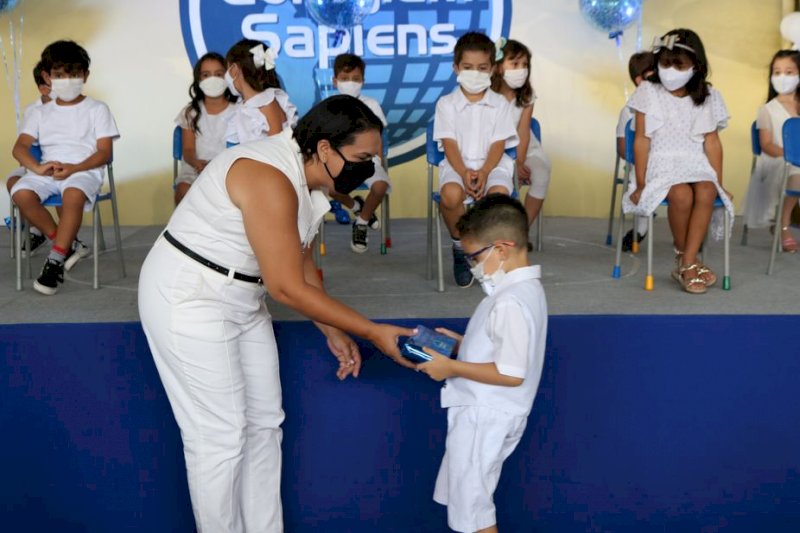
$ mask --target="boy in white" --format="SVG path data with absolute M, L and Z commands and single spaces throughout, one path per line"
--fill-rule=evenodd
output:
M 503 150 L 517 146 L 518 138 L 511 106 L 505 97 L 489 89 L 496 59 L 495 45 L 486 35 L 470 31 L 458 39 L 454 51 L 454 67 L 460 87 L 437 101 L 434 120 L 434 138 L 446 155 L 439 168 L 440 210 L 453 242 L 454 277 L 460 288 L 472 285 L 473 278 L 466 263 L 456 223 L 465 211 L 465 204 L 478 199 L 488 193 L 512 194 L 513 188 L 513 161 Z
M 629 60 L 628 68 L 631 81 L 637 87 L 656 72 L 655 55 L 650 51 L 634 53 Z M 635 118 L 634 112 L 628 107 L 627 102 L 621 111 L 616 129 L 617 147 L 617 156 L 624 161 L 626 152 L 625 131 L 627 123 Z M 637 242 L 641 242 L 647 234 L 648 222 L 647 217 L 636 217 Z M 627 252 L 633 249 L 633 230 L 629 230 L 623 238 L 622 250 Z M 630 186 L 631 190 L 635 189 L 635 181 L 631 180 Z
M 380 229 L 380 221 L 374 213 L 391 187 L 389 177 L 384 167 L 383 155 L 372 158 L 375 165 L 375 174 L 364 182 L 369 190 L 366 200 L 357 195 L 353 197 L 331 191 L 330 196 L 352 211 L 355 216 L 352 228 L 351 249 L 357 253 L 364 253 L 368 248 L 367 227 L 375 230 Z M 366 65 L 362 58 L 353 54 L 341 54 L 335 59 L 333 68 L 334 72 L 333 85 L 339 92 L 359 99 L 379 118 L 385 129 L 388 123 L 378 101 L 361 93 L 364 82 Z
M 12 188 L 11 194 L 23 217 L 40 230 L 53 244 L 41 274 L 34 283 L 34 289 L 43 294 L 54 295 L 63 281 L 63 271 L 72 267 L 81 255 L 72 251 L 72 245 L 80 227 L 84 210 L 91 210 L 103 181 L 103 167 L 111 158 L 113 140 L 120 136 L 107 105 L 82 94 L 84 84 L 89 74 L 90 57 L 82 47 L 71 41 L 58 41 L 49 45 L 42 54 L 43 69 L 51 81 L 53 101 L 31 110 L 24 120 L 20 134 L 13 149 L 13 155 L 28 171 Z M 62 213 L 58 225 L 41 202 L 56 193 L 62 196 Z M 36 141 L 42 149 L 42 161 L 38 161 L 31 153 L 31 147 Z
M 447 380 L 441 392 L 442 407 L 448 408 L 448 430 L 445 453 L 436 482 L 434 500 L 447 506 L 449 527 L 456 531 L 488 533 L 497 532 L 493 495 L 499 479 L 502 464 L 516 447 L 524 431 L 540 381 L 544 358 L 547 324 L 547 305 L 540 279 L 540 266 L 529 266 L 527 254 L 527 214 L 521 203 L 505 195 L 492 194 L 479 200 L 458 222 L 466 258 L 487 296 L 480 303 L 470 319 L 463 337 L 442 328 L 436 330 L 459 340 L 458 359 L 454 360 L 427 349 L 433 360 L 417 366 L 436 381 Z

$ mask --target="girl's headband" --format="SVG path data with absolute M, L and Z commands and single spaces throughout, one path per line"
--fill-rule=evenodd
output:
M 267 71 L 275 69 L 275 61 L 277 57 L 273 48 L 265 48 L 261 43 L 249 50 L 253 57 L 253 61 L 256 67 L 259 68 L 263 67 Z
M 674 50 L 674 48 L 680 48 L 696 54 L 696 51 L 688 45 L 677 43 L 679 36 L 678 34 L 671 34 L 662 38 L 660 37 L 656 37 L 653 42 L 652 51 L 657 54 L 663 47 L 669 50 Z

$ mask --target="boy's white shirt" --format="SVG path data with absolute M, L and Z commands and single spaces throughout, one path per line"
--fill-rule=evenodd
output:
M 470 102 L 458 86 L 452 93 L 443 96 L 437 101 L 434 122 L 433 139 L 438 142 L 439 151 L 443 151 L 442 139 L 450 138 L 456 141 L 463 159 L 467 161 L 484 161 L 492 144 L 498 141 L 504 141 L 506 150 L 518 145 L 517 125 L 514 120 L 510 102 L 503 96 L 489 89 L 480 101 Z
M 97 140 L 103 138 L 117 139 L 120 135 L 113 117 L 107 105 L 86 95 L 80 103 L 72 105 L 60 105 L 54 100 L 42 105 L 27 108 L 20 132 L 29 135 L 35 139 L 42 149 L 42 161 L 58 161 L 64 163 L 76 164 L 85 160 L 97 151 Z
M 501 374 L 524 379 L 519 387 L 510 387 L 485 384 L 459 377 L 449 378 L 441 392 L 442 407 L 478 405 L 494 408 L 511 414 L 527 416 L 531 410 L 542 373 L 547 329 L 547 305 L 543 288 L 539 280 L 541 273 L 540 266 L 536 265 L 516 269 L 506 274 L 493 293 L 482 300 L 471 317 L 459 350 L 458 360 L 473 363 L 487 363 L 494 362 Z

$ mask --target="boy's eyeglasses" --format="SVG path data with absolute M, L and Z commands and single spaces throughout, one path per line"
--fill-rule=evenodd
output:
M 479 263 L 478 258 L 480 255 L 498 245 L 502 244 L 511 247 L 515 246 L 515 243 L 510 241 L 495 241 L 495 242 L 480 249 L 473 253 L 469 254 L 465 254 L 465 258 L 467 262 L 470 267 L 475 267 Z

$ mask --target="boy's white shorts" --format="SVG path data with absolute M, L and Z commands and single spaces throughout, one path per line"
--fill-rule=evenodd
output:
M 49 176 L 42 176 L 28 171 L 14 185 L 10 193 L 12 197 L 18 190 L 30 190 L 37 194 L 42 202 L 54 194 L 62 194 L 66 188 L 75 188 L 81 190 L 87 198 L 83 211 L 91 211 L 97 196 L 102 186 L 103 180 L 103 172 L 100 168 L 87 171 L 76 172 L 64 180 L 57 180 Z
M 497 186 L 505 187 L 510 195 L 514 189 L 513 178 L 513 160 L 506 154 L 504 154 L 499 164 L 489 173 L 485 189 L 485 191 Z M 462 178 L 456 173 L 445 158 L 439 165 L 439 191 L 448 183 L 455 183 L 464 188 L 464 184 Z M 476 169 L 480 168 L 483 164 L 483 160 L 465 160 L 464 162 L 467 168 Z

